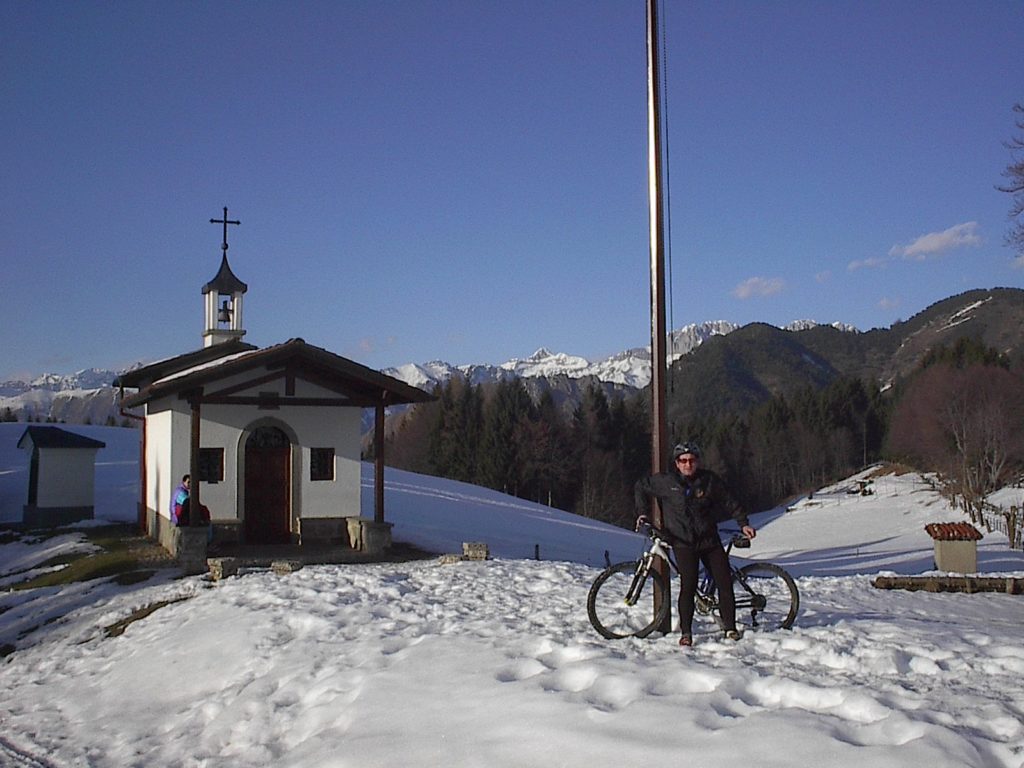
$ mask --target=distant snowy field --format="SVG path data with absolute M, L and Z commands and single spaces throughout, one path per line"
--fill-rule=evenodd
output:
M 634 558 L 639 537 L 628 531 L 480 487 L 387 468 L 385 507 L 388 521 L 394 523 L 394 539 L 416 545 L 428 551 L 462 553 L 462 542 L 490 539 L 491 553 L 497 557 L 532 558 L 539 545 L 542 559 L 575 561 L 594 565 L 603 564 L 606 549 L 613 560 Z M 58 425 L 66 429 L 107 443 L 96 455 L 96 515 L 106 520 L 134 522 L 139 494 L 138 461 L 140 432 L 130 429 L 75 425 Z M 26 428 L 26 424 L 0 423 L 0 523 L 17 519 L 27 496 L 29 454 L 15 446 Z M 362 515 L 373 517 L 373 464 L 363 463 Z
M 710 623 L 699 626 L 695 648 L 681 652 L 672 636 L 609 643 L 592 631 L 584 611 L 587 590 L 608 550 L 612 559 L 633 558 L 642 544 L 636 535 L 475 487 L 391 470 L 386 473 L 386 509 L 396 539 L 441 552 L 458 552 L 464 540 L 487 541 L 495 560 L 443 566 L 436 560 L 397 564 L 309 567 L 283 578 L 260 570 L 214 584 L 167 569 L 143 584 L 123 588 L 97 581 L 59 589 L 0 593 L 0 641 L 18 648 L 0 664 L 0 765 L 71 766 L 581 766 L 656 764 L 776 766 L 1024 766 L 1024 596 L 914 593 L 873 589 L 870 578 L 881 572 L 918 574 L 934 568 L 925 523 L 963 520 L 918 474 L 876 476 L 872 497 L 847 494 L 857 477 L 793 505 L 752 516 L 760 532 L 749 557 L 776 561 L 798 576 L 803 608 L 792 632 L 749 633 L 737 645 L 721 642 Z M 108 443 L 97 457 L 97 512 L 108 519 L 132 520 L 137 489 L 137 434 L 126 430 L 68 427 Z M 33 570 L 57 549 L 82 546 L 72 529 L 43 543 L 0 545 L 0 584 Z M 0 510 L 23 499 L 28 457 L 13 447 L 25 426 L 0 426 Z M 978 546 L 981 572 L 1024 576 L 1024 554 L 1008 550 L 1001 534 L 987 534 Z M 176 600 L 129 626 L 123 635 L 107 638 L 104 629 L 143 607 Z M 372 485 L 372 466 L 365 466 L 364 486 Z

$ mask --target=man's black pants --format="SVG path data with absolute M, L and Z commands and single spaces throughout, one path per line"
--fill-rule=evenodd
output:
M 691 634 L 695 597 L 698 579 L 698 565 L 701 561 L 714 580 L 718 594 L 719 610 L 725 630 L 735 629 L 735 600 L 728 557 L 721 544 L 708 549 L 696 550 L 688 547 L 678 546 L 674 547 L 675 560 L 681 574 L 681 581 L 678 605 L 681 634 Z

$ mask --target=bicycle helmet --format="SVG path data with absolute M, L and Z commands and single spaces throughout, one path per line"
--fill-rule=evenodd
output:
M 691 454 L 700 459 L 701 453 L 699 445 L 693 441 L 687 441 L 676 445 L 673 449 L 672 455 L 673 461 L 686 454 Z

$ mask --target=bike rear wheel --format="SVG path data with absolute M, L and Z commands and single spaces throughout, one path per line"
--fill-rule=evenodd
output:
M 781 567 L 770 563 L 753 563 L 738 570 L 734 578 L 737 620 L 755 630 L 766 631 L 791 628 L 799 611 L 799 593 L 794 579 Z
M 644 576 L 642 560 L 615 564 L 602 571 L 595 580 L 588 594 L 587 605 L 588 615 L 593 626 L 604 637 L 610 639 L 633 637 L 643 638 L 662 625 L 670 612 L 668 579 L 652 568 Z M 656 615 L 654 605 L 660 606 Z M 660 593 L 656 601 L 653 596 Z

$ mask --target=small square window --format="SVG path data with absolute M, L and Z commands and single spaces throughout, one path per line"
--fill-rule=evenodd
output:
M 217 483 L 223 481 L 224 477 L 224 448 L 200 448 L 198 460 L 199 460 L 199 479 L 204 482 L 211 483 Z
M 311 481 L 333 481 L 334 477 L 335 453 L 334 448 L 311 448 L 310 471 L 310 477 Z

